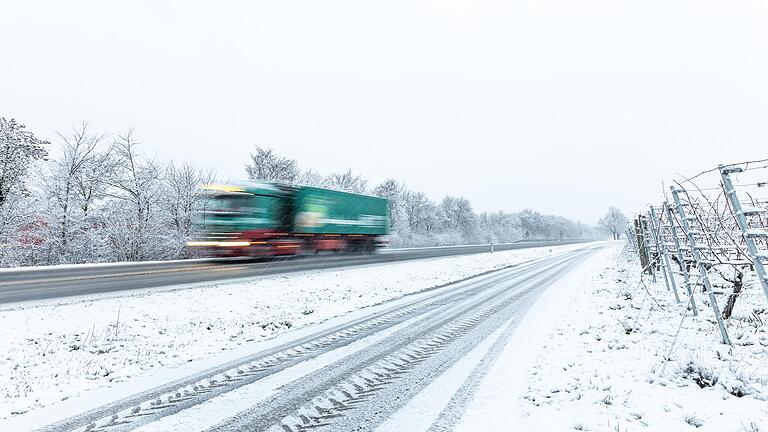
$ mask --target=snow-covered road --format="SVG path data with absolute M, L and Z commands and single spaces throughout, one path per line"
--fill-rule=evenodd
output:
M 239 358 L 235 352 L 207 364 L 199 362 L 186 370 L 198 371 L 152 388 L 135 384 L 136 393 L 101 406 L 84 396 L 69 405 L 65 402 L 36 414 L 37 423 L 46 416 L 64 415 L 67 407 L 96 408 L 50 425 L 46 430 L 206 430 L 301 430 L 326 426 L 328 430 L 348 430 L 352 428 L 392 430 L 441 430 L 454 424 L 472 395 L 472 389 L 504 346 L 515 326 L 537 297 L 565 273 L 599 250 L 601 246 L 577 246 L 546 258 L 542 258 L 354 312 L 344 317 L 289 333 L 266 344 L 259 351 Z M 17 417 L 15 424 L 30 426 L 36 422 Z
M 81 297 L 109 293 L 119 295 L 128 290 L 143 290 L 193 284 L 200 286 L 246 280 L 259 276 L 296 273 L 322 269 L 345 268 L 376 264 L 395 263 L 413 260 L 517 250 L 546 247 L 556 247 L 585 241 L 541 241 L 495 244 L 486 244 L 390 249 L 383 249 L 371 254 L 336 254 L 309 256 L 290 256 L 256 259 L 244 258 L 198 259 L 184 260 L 82 264 L 11 268 L 0 268 L 0 304 L 23 302 L 70 297 Z
M 306 430 L 449 431 L 681 431 L 692 430 L 750 432 L 768 431 L 768 317 L 760 291 L 753 290 L 750 279 L 729 323 L 735 342 L 730 348 L 718 342 L 714 319 L 704 307 L 699 317 L 690 317 L 661 282 L 639 281 L 639 273 L 617 242 L 532 251 L 503 253 L 258 279 L 247 285 L 227 285 L 59 303 L 3 312 L 6 325 L 19 325 L 18 334 L 2 335 L 8 350 L 0 363 L 5 407 L 32 402 L 26 412 L 0 419 L 0 430 L 89 431 L 293 431 Z M 68 355 L 60 347 L 70 346 L 82 323 L 104 318 L 109 338 L 85 343 Z M 114 368 L 110 375 L 84 375 L 93 379 L 78 379 L 89 364 Z M 130 345 L 145 349 L 146 370 L 130 368 L 138 354 Z M 26 399 L 7 397 L 15 389 L 32 389 Z M 110 325 L 113 310 L 121 308 L 120 324 Z M 32 370 L 14 366 L 31 357 Z M 258 317 L 272 325 L 244 325 Z M 124 361 L 127 368 L 107 364 Z
M 221 356 L 231 354 L 234 359 L 262 349 L 262 344 L 275 336 L 397 298 L 533 259 L 548 256 L 581 247 L 573 245 L 439 258 L 397 263 L 368 265 L 355 268 L 310 271 L 286 275 L 261 276 L 236 283 L 187 285 L 12 304 L 0 305 L 0 377 L 0 421 L 22 415 L 26 418 L 41 408 L 61 404 L 99 389 L 109 389 L 109 396 L 134 394 L 136 389 L 123 383 L 147 381 L 146 388 L 158 385 L 177 373 L 176 367 L 203 369 L 222 362 Z

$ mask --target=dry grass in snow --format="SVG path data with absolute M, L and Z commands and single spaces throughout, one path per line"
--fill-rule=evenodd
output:
M 656 283 L 639 284 L 639 267 L 629 254 L 617 250 L 592 277 L 590 282 L 575 286 L 569 306 L 558 318 L 558 323 L 540 351 L 535 366 L 527 372 L 527 390 L 520 401 L 524 430 L 561 431 L 575 430 L 604 431 L 768 431 L 768 301 L 755 280 L 747 281 L 728 326 L 734 346 L 721 345 L 715 319 L 703 293 L 694 295 L 701 314 L 695 318 L 681 305 L 677 305 L 661 279 Z M 725 295 L 718 295 L 718 301 L 723 305 Z

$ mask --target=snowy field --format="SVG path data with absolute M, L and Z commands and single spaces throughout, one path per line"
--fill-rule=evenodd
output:
M 0 353 L 0 419 L 8 419 L 99 389 L 105 389 L 152 372 L 175 369 L 177 374 L 186 370 L 178 366 L 266 340 L 290 329 L 296 329 L 362 308 L 521 262 L 583 247 L 583 244 L 501 252 L 340 269 L 260 277 L 244 282 L 138 292 L 0 306 Z
M 728 431 L 749 432 L 768 431 L 768 303 L 758 285 L 746 285 L 728 325 L 734 347 L 721 344 L 715 320 L 703 294 L 696 295 L 701 314 L 696 319 L 688 312 L 683 319 L 683 308 L 675 303 L 662 280 L 645 288 L 639 284 L 639 264 L 628 261 L 618 246 L 600 253 L 545 293 L 521 323 L 504 352 L 485 378 L 458 429 L 462 431 L 508 430 L 510 424 L 523 431 Z M 724 303 L 723 295 L 717 301 Z

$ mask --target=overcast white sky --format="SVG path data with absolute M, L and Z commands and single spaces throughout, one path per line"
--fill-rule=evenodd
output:
M 56 130 L 65 131 L 87 119 L 95 132 L 121 132 L 134 125 L 145 150 L 162 158 L 211 166 L 230 178 L 244 178 L 243 165 L 253 144 L 268 146 L 322 173 L 353 168 L 375 183 L 392 176 L 437 199 L 447 194 L 469 197 L 476 210 L 518 210 L 528 207 L 594 224 L 612 203 L 630 212 L 660 198 L 662 182 L 679 173 L 692 174 L 724 162 L 768 157 L 768 3 L 761 1 L 550 1 L 314 1 L 283 2 L 117 2 L 5 1 L 0 8 L 0 115 L 18 119 L 43 138 L 54 140 Z

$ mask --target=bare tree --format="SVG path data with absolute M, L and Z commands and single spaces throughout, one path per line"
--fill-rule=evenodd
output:
M 250 155 L 251 159 L 251 163 L 246 165 L 245 170 L 250 180 L 255 181 L 274 181 L 292 184 L 299 178 L 299 171 L 297 161 L 279 156 L 270 148 L 263 148 L 256 145 L 255 152 Z
M 319 187 L 323 185 L 324 178 L 321 174 L 316 171 L 310 169 L 301 173 L 297 179 L 295 183 L 301 185 L 311 186 L 315 187 Z
M 599 220 L 598 225 L 599 227 L 612 234 L 613 240 L 618 240 L 622 232 L 624 232 L 629 222 L 625 215 L 617 208 L 612 205 L 605 216 Z
M 165 169 L 163 176 L 164 192 L 162 201 L 169 229 L 174 233 L 171 247 L 175 245 L 176 255 L 183 255 L 186 250 L 184 246 L 185 242 L 193 237 L 194 219 L 197 213 L 204 209 L 208 196 L 202 191 L 201 186 L 215 182 L 215 174 L 211 171 L 206 171 L 186 163 L 182 164 L 178 167 L 171 162 Z
M 159 222 L 158 208 L 162 193 L 160 182 L 163 166 L 153 158 L 148 158 L 136 149 L 138 143 L 134 138 L 133 130 L 129 130 L 126 134 L 117 136 L 113 144 L 114 166 L 114 174 L 107 180 L 111 190 L 109 194 L 114 200 L 110 214 L 104 220 L 112 247 L 120 261 L 133 261 L 163 257 L 160 251 L 166 246 L 166 241 L 160 241 L 160 237 L 168 234 L 157 226 Z
M 74 129 L 71 135 L 58 134 L 61 142 L 60 147 L 61 152 L 60 156 L 51 160 L 42 171 L 40 187 L 50 205 L 47 214 L 50 226 L 52 230 L 48 241 L 55 250 L 51 263 L 60 262 L 79 262 L 90 258 L 80 255 L 73 243 L 80 234 L 88 231 L 86 218 L 89 207 L 96 197 L 94 182 L 99 181 L 89 177 L 95 165 L 99 165 L 105 157 L 97 151 L 97 147 L 104 137 L 88 134 L 87 123 L 83 122 L 80 128 Z
M 390 217 L 392 230 L 399 231 L 403 225 L 402 220 L 404 192 L 405 189 L 403 184 L 394 179 L 388 179 L 381 184 L 375 187 L 373 191 L 374 195 L 384 198 L 388 200 L 388 206 Z
M 411 232 L 421 233 L 430 231 L 434 224 L 435 211 L 433 211 L 434 205 L 424 193 L 408 191 L 404 197 L 404 204 L 406 216 L 405 218 Z
M 440 211 L 445 229 L 461 236 L 463 242 L 471 241 L 475 237 L 476 231 L 476 219 L 470 203 L 468 200 L 462 197 L 455 197 L 447 196 L 440 202 Z
M 75 190 L 82 213 L 87 218 L 94 204 L 105 197 L 108 186 L 107 178 L 109 179 L 115 167 L 115 162 L 112 156 L 112 145 L 103 150 L 94 152 L 87 162 L 81 167 L 79 175 L 75 177 Z M 102 138 L 98 141 L 102 142 Z
M 367 189 L 367 182 L 361 175 L 355 174 L 349 169 L 342 173 L 335 173 L 328 176 L 324 179 L 323 186 L 330 189 L 355 193 L 366 193 Z

